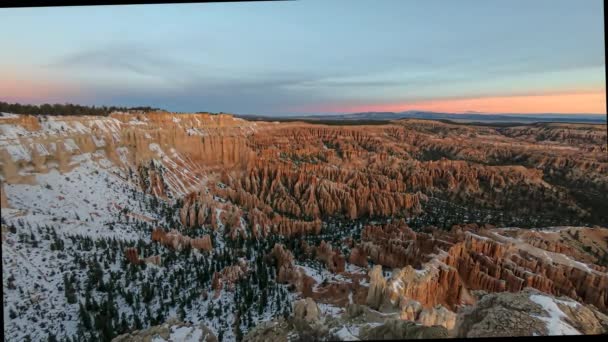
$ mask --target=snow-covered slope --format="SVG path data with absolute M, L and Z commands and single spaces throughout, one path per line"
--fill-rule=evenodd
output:
M 2 214 L 2 251 L 5 325 L 4 330 L 7 340 L 45 340 L 52 336 L 60 339 L 105 340 L 114 335 L 155 324 L 176 316 L 189 321 L 206 323 L 213 332 L 227 340 L 235 340 L 235 333 L 232 328 L 239 303 L 233 291 L 222 289 L 217 297 L 211 296 L 211 274 L 231 264 L 234 255 L 228 256 L 222 222 L 218 215 L 218 231 L 210 231 L 208 227 L 182 232 L 194 236 L 203 233 L 212 234 L 217 249 L 205 254 L 196 250 L 180 253 L 152 241 L 150 232 L 157 227 L 181 229 L 178 218 L 179 198 L 190 191 L 203 190 L 207 180 L 200 163 L 194 162 L 188 154 L 175 148 L 175 143 L 159 140 L 159 124 L 136 116 L 63 118 L 45 117 L 32 121 L 23 115 L 5 115 L 0 118 L 0 156 L 3 203 Z M 289 301 L 291 296 L 284 287 L 276 285 L 266 293 L 270 304 L 241 319 L 242 330 L 272 316 L 281 306 L 274 298 Z M 184 129 L 193 119 L 200 134 L 220 128 L 222 118 L 211 118 L 209 123 L 195 117 L 187 120 L 172 120 L 173 130 Z M 134 246 L 142 257 L 158 255 L 162 260 L 160 265 L 129 265 L 123 251 Z M 228 134 L 248 134 L 241 120 L 235 119 Z M 180 340 L 187 331 L 172 331 L 172 339 Z M 154 172 L 161 173 L 160 183 L 152 178 Z M 259 256 L 252 252 L 250 261 Z M 112 331 L 106 334 L 109 325 Z

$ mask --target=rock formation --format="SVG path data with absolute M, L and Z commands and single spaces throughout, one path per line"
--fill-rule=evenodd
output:
M 356 247 L 351 249 L 351 252 L 348 259 L 349 263 L 362 267 L 366 267 L 368 266 L 367 253 L 363 250 L 359 248 Z
M 139 256 L 137 248 L 128 248 L 126 249 L 125 250 L 125 256 L 130 263 L 135 264 L 139 264 L 140 262 Z
M 160 243 L 167 247 L 171 248 L 178 251 L 184 248 L 189 247 L 195 248 L 204 251 L 209 251 L 213 249 L 213 248 L 210 236 L 206 234 L 199 238 L 192 238 L 182 235 L 178 230 L 172 230 L 168 232 L 161 228 L 157 228 L 152 231 L 152 240 Z
M 362 328 L 359 337 L 363 340 L 389 340 L 412 339 L 434 339 L 447 338 L 449 334 L 445 328 L 437 326 L 424 326 L 418 325 L 412 322 L 396 319 L 392 319 L 381 325 L 371 328 L 368 326 Z
M 522 291 L 515 293 L 504 293 L 482 294 L 481 298 L 476 305 L 462 309 L 459 313 L 455 335 L 461 337 L 503 337 L 542 335 L 570 334 L 605 334 L 608 330 L 608 317 L 589 305 L 582 305 L 567 298 L 556 298 L 534 289 L 527 288 Z
M 246 219 L 253 236 L 313 234 L 319 233 L 322 220 L 332 216 L 350 219 L 370 217 L 407 217 L 421 213 L 429 196 L 469 207 L 506 211 L 519 217 L 544 211 L 555 222 L 568 221 L 597 223 L 606 222 L 604 214 L 608 209 L 599 194 L 608 191 L 608 160 L 605 154 L 605 129 L 591 125 L 541 124 L 507 128 L 471 126 L 419 120 L 399 120 L 386 125 L 360 126 L 332 126 L 292 123 L 249 122 L 229 115 L 191 114 L 186 115 L 163 112 L 146 113 L 114 113 L 107 117 L 82 116 L 64 117 L 20 115 L 0 118 L 2 129 L 1 164 L 0 172 L 6 184 L 36 182 L 33 176 L 20 170 L 31 169 L 43 174 L 55 168 L 64 173 L 79 164 L 73 160 L 86 153 L 103 167 L 114 165 L 120 168 L 128 178 L 146 192 L 163 199 L 184 198 L 184 206 L 180 214 L 181 222 L 188 226 L 209 224 L 217 229 L 219 222 L 227 226 L 231 236 L 249 236 L 240 219 Z M 581 186 L 592 191 L 579 192 Z
M 245 277 L 248 271 L 247 261 L 241 258 L 237 264 L 226 267 L 219 272 L 214 272 L 212 280 L 212 288 L 215 292 L 216 299 L 218 297 L 222 289 L 225 288 L 230 291 L 234 290 L 235 283 L 239 281 L 241 278 Z
M 287 283 L 294 287 L 296 291 L 300 292 L 304 296 L 312 296 L 312 287 L 315 283 L 314 279 L 306 274 L 301 268 L 297 267 L 293 264 L 293 254 L 288 250 L 286 250 L 282 244 L 275 244 L 271 252 L 268 256 L 270 259 L 274 260 L 276 266 L 278 270 L 277 275 L 277 281 L 280 283 Z
M 326 265 L 327 269 L 333 273 L 339 273 L 344 272 L 345 266 L 345 259 L 343 255 L 337 251 L 334 251 L 329 243 L 322 241 L 320 245 L 315 249 L 316 257 Z
M 162 339 L 163 341 L 174 342 L 180 342 L 185 340 L 203 342 L 218 342 L 217 338 L 210 329 L 203 324 L 195 325 L 188 323 L 181 322 L 174 318 L 170 318 L 164 323 L 160 325 L 150 327 L 146 329 L 133 331 L 133 332 L 120 335 L 112 339 L 112 342 L 147 342 Z
M 0 208 L 8 208 L 10 207 L 8 201 L 4 187 L 4 182 L 0 182 Z
M 530 227 L 573 224 L 580 226 L 606 223 L 607 219 L 608 166 L 605 125 L 540 124 L 505 127 L 465 125 L 425 120 L 397 120 L 386 124 L 329 126 L 320 124 L 251 122 L 228 115 L 157 113 L 114 113 L 107 117 L 0 116 L 0 207 L 7 208 L 12 201 L 6 190 L 19 183 L 36 184 L 41 175 L 56 170 L 61 174 L 86 163 L 143 192 L 169 217 L 176 208 L 177 230 L 153 229 L 150 239 L 176 251 L 192 248 L 207 252 L 213 251 L 212 235 L 189 237 L 190 232 L 210 229 L 223 239 L 301 238 L 299 259 L 317 259 L 325 266 L 320 279 L 307 268 L 296 266 L 292 252 L 277 242 L 266 258 L 276 266 L 276 280 L 307 299 L 294 302 L 294 316 L 250 333 L 250 339 L 287 338 L 292 331 L 304 339 L 332 338 L 399 338 L 444 337 L 448 330 L 462 336 L 492 336 L 510 334 L 549 334 L 547 304 L 557 306 L 571 328 L 582 333 L 605 332 L 608 306 L 608 229 L 569 227 L 539 230 L 501 229 L 485 224 L 465 224 L 480 221 L 505 226 L 514 218 Z M 249 266 L 241 261 L 214 272 L 210 286 L 216 297 L 246 277 Z M 140 259 L 137 248 L 126 248 L 123 255 L 131 264 L 161 264 L 160 254 Z M 114 211 L 140 221 L 154 222 L 119 203 L 107 203 Z M 346 314 L 335 318 L 323 316 L 316 303 L 346 308 Z M 367 222 L 360 235 L 343 230 L 342 223 Z M 149 333 L 139 332 L 121 339 L 153 339 Z M 171 326 L 153 332 L 170 339 Z M 504 328 L 491 326 L 491 320 L 506 320 Z M 426 215 L 439 228 L 421 223 Z
M 159 255 L 153 255 L 155 256 L 150 256 L 143 259 L 144 262 L 148 264 L 159 265 L 161 264 L 161 256 Z
M 286 319 L 281 317 L 261 324 L 248 332 L 243 340 L 250 341 L 277 341 L 294 340 L 298 341 L 323 340 L 337 341 L 397 339 L 442 338 L 448 337 L 448 332 L 444 327 L 436 326 L 430 327 L 418 325 L 414 323 L 401 320 L 394 315 L 381 313 L 362 305 L 353 304 L 348 306 L 346 311 L 341 315 L 319 315 L 316 309 L 316 303 L 309 298 L 294 303 L 294 314 Z
M 605 313 L 607 305 L 608 274 L 602 272 L 603 266 L 582 263 L 571 259 L 567 254 L 583 253 L 584 248 L 579 250 L 565 240 L 561 245 L 542 240 L 552 238 L 558 232 L 535 233 L 518 231 L 518 236 L 510 237 L 510 230 L 480 228 L 475 226 L 463 231 L 462 227 L 456 227 L 450 232 L 431 230 L 427 233 L 423 232 L 414 233 L 402 222 L 366 228 L 362 234 L 362 248 L 366 250 L 374 262 L 391 267 L 402 267 L 394 270 L 388 280 L 384 278 L 379 264 L 370 272 L 370 286 L 368 294 L 368 305 L 378 308 L 389 303 L 400 306 L 411 317 L 410 299 L 419 302 L 425 309 L 441 305 L 453 311 L 464 305 L 471 305 L 475 301 L 469 290 L 482 290 L 490 292 L 518 292 L 528 286 L 558 296 L 567 296 L 575 300 L 594 305 Z M 598 235 L 593 228 L 577 228 L 581 235 Z M 541 249 L 535 246 L 545 246 L 567 252 L 562 254 Z
M 297 318 L 302 319 L 307 322 L 315 322 L 319 320 L 320 316 L 320 312 L 318 307 L 316 303 L 311 298 L 307 297 L 306 299 L 302 299 L 295 302 L 293 306 L 294 317 Z
M 161 264 L 161 259 L 160 255 L 149 256 L 149 257 L 142 259 L 139 257 L 139 253 L 137 248 L 133 247 L 129 247 L 131 248 L 126 248 L 124 252 L 125 254 L 126 259 L 132 264 L 138 265 L 142 263 L 151 264 L 157 265 L 157 266 Z
M 382 274 L 382 265 L 377 265 L 372 268 L 369 274 L 370 282 L 366 303 L 372 308 L 377 309 L 382 305 L 385 297 L 386 281 Z

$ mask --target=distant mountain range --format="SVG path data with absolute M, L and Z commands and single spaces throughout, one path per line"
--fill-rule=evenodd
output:
M 563 122 L 586 123 L 606 123 L 606 115 L 600 114 L 557 114 L 553 113 L 531 114 L 514 114 L 510 113 L 500 114 L 485 114 L 476 112 L 456 113 L 446 113 L 419 111 L 406 111 L 402 112 L 367 112 L 344 114 L 329 114 L 299 115 L 295 116 L 291 115 L 268 116 L 252 115 L 238 115 L 244 119 L 265 120 L 288 120 L 325 121 L 348 120 L 381 121 L 403 119 L 409 118 L 416 119 L 448 120 L 466 122 L 503 122 L 508 123 L 519 122 L 523 123 L 540 122 Z

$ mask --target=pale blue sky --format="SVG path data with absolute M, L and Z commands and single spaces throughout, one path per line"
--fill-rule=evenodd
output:
M 0 94 L 0 99 L 28 102 L 73 102 L 87 104 L 150 105 L 178 111 L 215 111 L 268 114 L 296 112 L 303 107 L 377 104 L 454 98 L 580 91 L 605 88 L 605 67 L 602 0 L 522 0 L 417 1 L 411 0 L 302 0 L 289 2 L 227 3 L 13 9 L 0 9 L 0 30 L 2 37 L 0 72 L 10 76 L 0 79 L 0 88 L 9 95 Z M 54 89 L 50 91 L 20 89 L 30 84 Z

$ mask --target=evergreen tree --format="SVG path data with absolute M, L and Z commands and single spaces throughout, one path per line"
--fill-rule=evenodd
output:
M 64 275 L 64 293 L 69 304 L 75 304 L 77 300 L 76 299 L 76 290 L 74 289 L 72 281 L 69 280 L 66 272 Z
M 48 342 L 57 342 L 57 339 L 55 335 L 49 332 L 48 337 Z
M 137 314 L 135 314 L 134 317 L 134 321 L 135 329 L 140 330 L 138 329 L 142 329 L 142 323 Z
M 129 328 L 129 326 L 126 318 L 126 314 L 123 312 L 121 316 L 120 327 L 120 334 L 128 332 Z
M 79 303 L 79 313 L 80 321 L 82 325 L 87 331 L 91 329 L 92 328 L 91 324 L 91 320 L 89 315 L 87 311 L 83 305 Z

